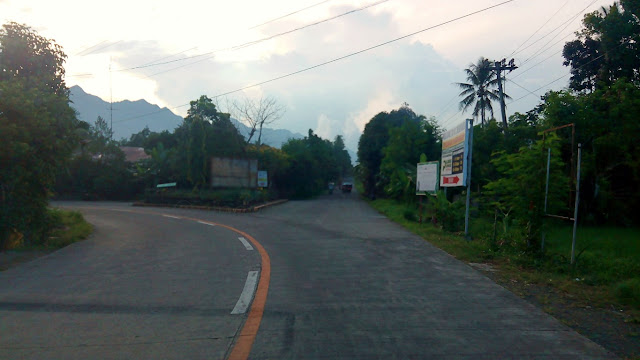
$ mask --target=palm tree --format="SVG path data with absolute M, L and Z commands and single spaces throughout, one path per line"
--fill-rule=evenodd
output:
M 464 98 L 459 103 L 460 110 L 466 111 L 469 107 L 473 106 L 473 117 L 480 115 L 482 126 L 484 126 L 486 117 L 486 111 L 488 110 L 493 118 L 492 101 L 500 101 L 499 93 L 497 89 L 498 85 L 498 80 L 495 72 L 492 68 L 492 62 L 481 56 L 476 64 L 470 64 L 469 68 L 465 70 L 469 83 L 456 83 L 463 91 L 458 95 Z M 509 97 L 505 93 L 505 99 Z

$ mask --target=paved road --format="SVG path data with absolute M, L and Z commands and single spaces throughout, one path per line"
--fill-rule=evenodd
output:
M 460 262 L 380 216 L 354 195 L 335 194 L 314 200 L 291 202 L 253 214 L 233 214 L 172 209 L 133 209 L 142 212 L 158 212 L 226 224 L 247 232 L 263 245 L 271 260 L 270 284 L 262 321 L 250 354 L 251 359 L 603 359 L 614 356 Z M 257 269 L 261 260 L 255 251 L 246 251 L 232 231 L 191 221 L 152 215 L 123 213 L 109 209 L 132 210 L 124 205 L 75 203 L 99 208 L 82 210 L 99 230 L 90 240 L 68 247 L 50 256 L 0 274 L 0 353 L 10 354 L 9 358 L 179 358 L 222 358 L 229 351 L 246 315 L 228 314 L 242 291 L 247 272 Z
M 135 214 L 119 211 L 83 209 L 86 219 L 95 225 L 96 232 L 89 240 L 75 244 L 43 258 L 0 273 L 0 359 L 221 359 L 225 356 L 244 320 L 243 315 L 231 315 L 242 291 L 249 271 L 259 269 L 260 257 L 246 249 L 231 230 L 199 223 L 154 215 Z M 109 204 L 108 208 L 129 209 Z

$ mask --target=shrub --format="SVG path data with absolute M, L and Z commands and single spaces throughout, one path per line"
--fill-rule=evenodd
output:
M 439 191 L 435 198 L 431 198 L 427 206 L 428 211 L 439 225 L 445 230 L 454 232 L 457 231 L 462 231 L 464 228 L 465 204 L 461 201 L 449 202 L 443 192 Z
M 615 294 L 619 301 L 624 304 L 628 305 L 632 305 L 640 309 L 640 278 L 634 278 L 618 283 L 615 290 Z

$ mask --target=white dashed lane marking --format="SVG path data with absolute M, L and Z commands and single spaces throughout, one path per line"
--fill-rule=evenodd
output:
M 242 237 L 237 238 L 241 241 L 244 246 L 245 246 L 246 250 L 253 250 L 253 248 L 247 240 L 243 237 Z
M 258 277 L 258 271 L 249 271 L 247 277 L 244 287 L 239 299 L 236 304 L 234 308 L 231 312 L 231 314 L 244 314 L 247 310 L 253 298 L 257 283 Z

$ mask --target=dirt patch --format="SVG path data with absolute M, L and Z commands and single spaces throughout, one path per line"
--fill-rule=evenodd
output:
M 469 264 L 502 286 L 553 316 L 566 325 L 624 359 L 640 359 L 640 311 L 629 308 L 606 304 L 589 304 L 588 295 L 577 297 L 550 284 L 525 282 L 511 278 L 507 273 L 501 271 L 499 265 L 493 264 Z

